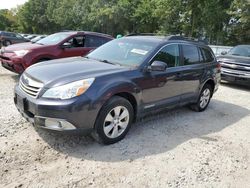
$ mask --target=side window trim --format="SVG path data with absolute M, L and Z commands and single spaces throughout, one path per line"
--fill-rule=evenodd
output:
M 202 62 L 206 63 L 210 63 L 214 62 L 216 58 L 215 57 L 213 53 L 212 54 L 211 50 L 201 47 L 200 46 L 201 52 L 203 56 L 204 61 Z M 205 53 L 204 55 L 205 51 L 207 51 L 209 54 L 210 52 L 210 54 L 213 59 L 212 60 L 207 62 L 206 59 L 207 59 Z
M 189 66 L 202 64 L 199 51 L 199 47 L 197 45 L 191 44 L 182 44 L 184 43 L 180 44 L 181 48 L 182 58 L 182 66 Z M 184 60 L 184 55 L 183 46 L 186 46 L 184 45 L 189 46 L 194 46 L 196 48 L 199 58 L 199 63 L 195 63 L 187 65 L 185 65 Z
M 100 41 L 102 37 L 95 35 L 91 34 L 87 34 L 89 35 L 86 35 L 86 41 L 90 40 L 88 41 L 91 42 L 89 41 L 94 40 L 96 43 L 99 39 Z M 100 45 L 94 46 L 93 43 L 89 43 L 88 46 L 85 47 L 90 48 L 96 48 L 100 46 L 102 45 Z
M 86 35 L 83 35 L 79 34 L 77 35 L 71 36 L 66 39 L 62 42 L 61 43 L 60 45 L 62 45 L 67 42 L 68 42 L 74 38 L 81 37 L 85 40 L 86 38 L 85 39 Z M 81 46 L 79 47 L 72 47 L 69 49 L 81 48 L 85 48 L 85 46 L 82 46 L 84 47 Z M 84 40 L 84 45 L 85 45 L 85 41 Z
M 149 64 L 151 65 L 156 57 L 161 53 L 165 53 L 164 51 L 167 47 L 172 46 L 174 46 L 174 48 L 178 49 L 178 60 L 176 64 L 176 59 L 174 60 L 175 62 L 174 64 L 176 65 L 172 66 L 171 66 L 167 68 L 172 68 L 179 67 L 180 65 L 180 54 L 181 56 L 179 44 L 175 43 L 171 43 L 169 44 L 168 44 L 160 48 L 160 50 L 159 50 L 155 53 L 153 57 L 150 61 Z M 162 62 L 166 63 L 165 61 Z
M 179 50 L 180 60 L 178 61 L 181 61 L 181 54 L 182 56 L 180 49 L 180 44 L 178 43 L 168 43 L 170 44 L 166 44 L 163 46 L 153 54 L 151 58 L 149 59 L 148 64 L 149 65 L 151 65 L 152 62 L 155 57 L 161 50 L 170 45 L 176 44 L 177 46 L 178 44 Z
M 206 63 L 205 56 L 202 50 L 202 47 L 198 47 L 199 55 L 200 59 L 200 63 Z

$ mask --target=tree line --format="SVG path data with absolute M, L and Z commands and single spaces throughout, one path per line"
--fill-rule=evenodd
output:
M 237 44 L 250 43 L 250 4 L 248 0 L 59 0 L 30 0 L 23 5 L 11 10 L 0 10 L 0 30 L 6 30 L 23 33 L 29 33 L 48 34 L 62 30 L 87 30 L 107 33 L 115 36 L 118 34 L 141 33 L 177 34 L 206 40 L 211 44 L 235 45 Z

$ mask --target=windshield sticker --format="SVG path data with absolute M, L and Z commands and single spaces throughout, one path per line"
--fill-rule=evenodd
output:
M 134 53 L 142 55 L 145 55 L 149 52 L 141 49 L 135 49 L 135 48 L 130 51 L 133 53 Z

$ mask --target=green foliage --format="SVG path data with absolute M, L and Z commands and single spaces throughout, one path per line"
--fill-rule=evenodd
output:
M 10 27 L 14 26 L 15 22 L 15 20 L 14 16 L 11 11 L 3 9 L 4 10 L 0 10 L 0 31 L 3 30 L 12 30 L 12 28 Z
M 250 8 L 249 0 L 155 0 L 59 0 L 28 0 L 23 6 L 11 11 L 3 10 L 0 11 L 0 30 L 9 30 L 27 33 L 51 33 L 63 30 L 88 30 L 106 33 L 116 36 L 118 34 L 124 34 L 141 32 L 146 33 L 173 34 L 178 34 L 206 39 L 212 44 L 227 44 L 232 45 L 240 43 L 249 43 L 250 29 Z
M 230 24 L 230 26 L 228 30 L 229 35 L 227 43 L 232 44 L 238 43 L 242 43 L 249 44 L 250 42 L 250 2 L 247 0 L 234 0 L 228 12 L 228 13 L 231 17 Z

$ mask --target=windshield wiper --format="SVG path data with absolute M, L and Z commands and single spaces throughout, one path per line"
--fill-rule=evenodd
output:
M 117 64 L 112 62 L 111 62 L 107 60 L 98 60 L 101 62 L 110 64 L 115 65 Z
M 122 66 L 122 65 L 116 62 L 112 62 L 108 60 L 104 59 L 104 60 L 90 57 L 89 56 L 85 56 L 84 58 L 89 59 L 91 59 L 101 62 L 114 65 L 118 65 Z

